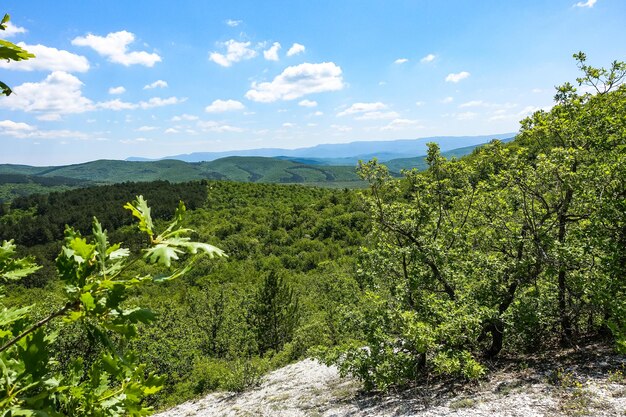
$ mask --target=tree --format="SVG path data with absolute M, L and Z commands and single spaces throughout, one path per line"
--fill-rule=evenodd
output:
M 188 273 L 196 258 L 202 254 L 212 257 L 224 255 L 221 250 L 205 243 L 191 241 L 187 235 L 193 231 L 182 226 L 185 205 L 181 202 L 171 223 L 159 233 L 154 225 L 147 202 L 140 195 L 135 201 L 124 206 L 138 219 L 138 228 L 147 238 L 148 246 L 135 254 L 118 244 L 111 245 L 99 222 L 94 218 L 91 238 L 87 239 L 70 227 L 66 228 L 64 245 L 56 261 L 59 278 L 64 284 L 66 303 L 42 319 L 34 322 L 30 317 L 30 307 L 4 307 L 0 312 L 0 415 L 6 417 L 25 415 L 71 416 L 75 415 L 114 416 L 124 415 L 139 416 L 148 414 L 150 410 L 142 404 L 143 398 L 162 389 L 163 378 L 145 371 L 145 365 L 137 364 L 133 351 L 124 351 L 123 347 L 137 334 L 137 324 L 151 322 L 156 318 L 150 310 L 127 304 L 128 292 L 149 282 L 171 280 Z M 60 319 L 66 324 L 77 323 L 84 327 L 93 343 L 100 343 L 104 348 L 99 357 L 88 367 L 80 357 L 73 359 L 67 372 L 60 371 L 55 365 L 56 359 L 50 347 L 56 336 L 46 325 Z M 28 258 L 15 259 L 15 245 L 5 241 L 0 248 L 0 277 L 5 280 L 19 279 L 35 271 L 38 267 Z M 157 268 L 150 273 L 133 272 L 132 266 L 142 261 Z M 170 269 L 174 262 L 187 255 L 191 256 L 175 269 Z
M 16 61 L 27 60 L 35 57 L 35 55 L 8 41 L 0 39 L 0 60 Z M 8 97 L 12 92 L 10 87 L 1 81 L 0 82 L 0 93 Z M 0 30 L 6 30 L 7 23 L 10 21 L 10 16 L 6 13 L 0 23 Z

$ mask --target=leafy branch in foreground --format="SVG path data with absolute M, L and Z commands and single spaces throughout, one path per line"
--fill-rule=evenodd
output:
M 146 371 L 144 365 L 137 364 L 133 352 L 121 352 L 117 346 L 136 335 L 138 323 L 149 323 L 156 318 L 150 310 L 125 304 L 130 290 L 148 282 L 174 279 L 186 273 L 199 255 L 225 256 L 221 250 L 209 244 L 191 241 L 187 236 L 192 230 L 181 227 L 186 206 L 181 202 L 176 210 L 173 221 L 162 232 L 157 233 L 150 214 L 150 209 L 141 195 L 136 200 L 125 205 L 139 221 L 138 229 L 149 237 L 149 246 L 136 254 L 118 244 L 111 245 L 100 223 L 94 218 L 91 238 L 87 239 L 70 227 L 66 228 L 64 245 L 56 261 L 58 274 L 64 285 L 66 304 L 35 323 L 30 319 L 30 307 L 3 307 L 0 313 L 0 415 L 4 417 L 18 416 L 61 416 L 88 415 L 92 416 L 147 415 L 151 410 L 142 404 L 143 397 L 160 391 L 164 379 Z M 87 367 L 81 357 L 72 361 L 69 372 L 63 373 L 56 369 L 56 359 L 50 347 L 56 335 L 46 325 L 57 318 L 62 318 L 65 325 L 76 323 L 85 327 L 92 341 L 104 345 L 103 354 Z M 15 259 L 15 244 L 5 241 L 0 248 L 0 277 L 5 280 L 16 280 L 39 269 L 29 258 Z M 129 268 L 139 260 L 168 267 L 166 275 L 156 277 L 131 273 Z M 191 255 L 179 267 L 171 269 L 172 263 L 187 254 Z
M 0 60 L 11 60 L 16 61 L 27 60 L 35 57 L 35 55 L 12 43 L 5 40 L 0 39 Z M 12 93 L 11 87 L 0 81 L 0 94 L 8 96 Z M 10 16 L 6 13 L 0 22 L 0 30 L 6 30 L 7 25 L 10 20 Z

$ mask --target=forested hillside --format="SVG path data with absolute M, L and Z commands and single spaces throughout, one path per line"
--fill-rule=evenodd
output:
M 464 158 L 447 160 L 434 143 L 428 148 L 426 171 L 410 170 L 398 179 L 376 160 L 360 164 L 358 175 L 369 183 L 369 190 L 327 189 L 297 186 L 205 180 L 179 184 L 164 182 L 119 184 L 20 198 L 4 206 L 0 215 L 0 240 L 15 239 L 19 256 L 33 255 L 43 267 L 37 272 L 29 259 L 15 260 L 13 245 L 5 243 L 0 254 L 0 271 L 9 281 L 0 334 L 2 360 L 14 367 L 0 385 L 12 406 L 33 410 L 81 409 L 139 411 L 146 405 L 167 406 L 215 389 L 241 390 L 256 383 L 265 371 L 305 356 L 315 356 L 362 380 L 366 389 L 387 390 L 425 379 L 445 377 L 468 382 L 485 377 L 494 358 L 504 353 L 510 356 L 596 340 L 626 352 L 626 110 L 625 63 L 615 62 L 608 70 L 588 67 L 583 53 L 575 55 L 583 76 L 577 82 L 596 91 L 580 95 L 569 82 L 558 88 L 553 109 L 537 112 L 522 121 L 520 134 L 510 143 L 495 141 Z M 134 253 L 143 254 L 122 267 L 119 262 Z M 32 304 L 30 318 L 19 307 Z M 184 265 L 168 273 L 178 259 Z M 157 374 L 167 378 L 163 390 Z M 35 331 L 22 334 L 34 322 Z M 109 243 L 123 241 L 126 249 Z M 138 220 L 139 234 L 130 224 Z M 91 225 L 93 214 L 102 222 Z M 81 387 L 71 391 L 72 381 Z

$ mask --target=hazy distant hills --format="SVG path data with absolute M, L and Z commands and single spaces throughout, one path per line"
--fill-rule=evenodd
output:
M 201 152 L 169 156 L 161 159 L 171 159 L 189 162 L 211 161 L 228 156 L 250 156 L 295 158 L 299 160 L 307 159 L 310 164 L 329 165 L 355 165 L 358 160 L 368 160 L 375 157 L 384 162 L 394 159 L 415 157 L 426 154 L 428 141 L 438 143 L 442 152 L 462 148 L 483 144 L 495 139 L 506 139 L 514 137 L 515 133 L 498 134 L 475 136 L 452 136 L 386 141 L 362 141 L 340 144 L 323 144 L 305 148 L 291 149 L 269 148 L 219 152 Z M 151 160 L 146 158 L 132 157 L 128 161 L 146 161 Z
M 495 138 L 510 140 L 513 134 L 483 136 L 432 138 L 383 142 L 355 142 L 350 144 L 324 145 L 292 151 L 281 149 L 257 149 L 248 152 L 292 153 L 291 155 L 259 156 L 230 156 L 199 162 L 189 162 L 177 159 L 146 161 L 99 160 L 75 165 L 40 167 L 4 164 L 0 166 L 0 202 L 11 200 L 15 196 L 64 190 L 92 185 L 125 182 L 143 182 L 161 180 L 180 182 L 206 179 L 245 182 L 288 183 L 306 184 L 328 187 L 343 187 L 354 188 L 366 186 L 356 173 L 355 167 L 358 160 L 368 160 L 375 157 L 384 162 L 393 173 L 399 173 L 402 169 L 425 168 L 426 142 L 437 140 L 445 157 L 458 157 L 471 153 L 473 149 Z M 188 159 L 213 157 L 219 153 L 188 154 Z M 463 147 L 449 148 L 460 143 L 467 144 Z M 361 153 L 347 156 L 350 150 Z M 392 158 L 399 155 L 408 155 L 408 157 Z

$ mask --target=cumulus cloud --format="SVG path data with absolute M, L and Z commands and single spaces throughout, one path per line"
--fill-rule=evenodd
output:
M 202 131 L 209 132 L 223 133 L 226 132 L 243 132 L 244 129 L 226 124 L 221 123 L 213 121 L 201 121 L 196 124 Z
M 146 109 L 178 104 L 186 101 L 186 98 L 180 98 L 172 96 L 173 97 L 165 98 L 156 97 L 152 98 L 147 101 L 142 101 L 138 103 L 125 102 L 117 99 L 97 103 L 98 108 L 116 111 L 138 109 L 136 108 Z
M 127 144 L 138 144 L 147 142 L 151 142 L 151 139 L 146 138 L 142 137 L 137 137 L 139 138 L 131 139 L 125 139 L 119 140 L 120 143 Z
M 237 20 L 229 19 L 225 22 L 227 26 L 234 27 L 235 27 L 239 26 L 242 22 L 242 20 Z
M 394 61 L 395 64 L 402 64 L 408 62 L 409 60 L 405 58 L 399 58 Z
M 141 51 L 135 51 L 129 52 L 128 47 L 135 39 L 135 34 L 124 30 L 107 34 L 105 37 L 89 34 L 83 37 L 77 37 L 72 40 L 72 44 L 78 46 L 86 46 L 91 48 L 96 51 L 99 55 L 107 57 L 110 62 L 117 63 L 125 66 L 136 65 L 143 65 L 149 67 L 153 67 L 155 63 L 160 62 L 161 58 L 158 54 Z
M 180 98 L 174 96 L 167 98 L 154 97 L 146 101 L 140 101 L 139 105 L 142 109 L 146 109 L 150 108 L 159 107 L 178 104 L 186 101 L 186 98 Z
M 154 82 L 143 87 L 144 90 L 158 88 L 164 88 L 168 87 L 168 83 L 166 81 L 160 80 L 158 80 Z
M 371 112 L 383 110 L 388 106 L 381 102 L 374 102 L 372 103 L 355 103 L 345 110 L 337 114 L 338 117 L 349 115 L 361 113 Z
M 315 107 L 319 104 L 315 101 L 314 101 L 306 99 L 305 100 L 301 100 L 298 104 L 299 106 L 306 107 Z
M 273 61 L 277 61 L 279 60 L 278 53 L 279 49 L 280 50 L 281 46 L 279 42 L 274 42 L 272 46 L 267 50 L 263 51 L 264 58 L 267 60 Z
M 208 113 L 216 113 L 229 111 L 240 110 L 244 109 L 246 107 L 240 102 L 232 99 L 226 100 L 222 100 L 218 99 L 214 101 L 213 100 L 212 104 L 206 107 L 205 110 Z
M 294 123 L 286 122 L 282 124 L 282 127 L 287 128 L 297 127 L 296 126 Z
M 177 122 L 180 121 L 193 121 L 198 120 L 198 117 L 193 115 L 185 114 L 183 114 L 179 116 L 175 116 L 171 118 L 171 121 Z
M 25 28 L 14 25 L 10 20 L 9 22 L 5 23 L 5 29 L 2 33 L 2 37 L 8 38 L 12 37 L 18 34 L 22 34 L 27 32 Z
M 392 119 L 399 118 L 400 115 L 394 111 L 385 112 L 375 111 L 373 112 L 368 112 L 364 113 L 354 119 L 358 120 L 375 120 Z
M 594 6 L 597 1 L 598 0 L 588 0 L 585 2 L 580 1 L 575 4 L 574 7 L 588 8 L 592 8 Z
M 164 133 L 169 134 L 174 134 L 180 132 L 174 128 L 167 128 L 164 132 Z
M 467 102 L 460 104 L 459 106 L 460 108 L 475 107 L 485 107 L 489 105 L 489 104 L 481 100 L 472 100 Z
M 212 61 L 223 67 L 229 67 L 234 63 L 256 57 L 257 53 L 256 51 L 250 48 L 251 42 L 238 42 L 233 39 L 219 44 L 226 49 L 226 53 L 222 54 L 217 52 L 211 52 L 208 58 Z
M 15 122 L 11 120 L 2 120 L 0 123 L 0 135 L 11 136 L 17 138 L 33 138 L 40 139 L 63 138 L 86 139 L 88 138 L 86 133 L 68 130 L 41 130 L 37 127 L 23 122 Z
M 109 88 L 108 93 L 112 95 L 117 95 L 122 94 L 127 91 L 126 90 L 125 87 L 121 86 L 117 86 L 119 87 L 113 87 Z
M 19 132 L 27 132 L 32 131 L 36 129 L 35 127 L 26 123 L 20 122 L 15 122 L 11 120 L 4 120 L 0 122 L 0 131 L 4 134 L 13 134 Z
M 56 71 L 48 75 L 42 82 L 30 82 L 22 84 L 13 88 L 14 94 L 0 101 L 0 107 L 48 115 L 47 120 L 54 120 L 59 119 L 61 115 L 66 114 L 81 113 L 95 109 L 93 102 L 82 95 L 82 89 L 83 83 L 74 75 L 61 71 Z
M 393 120 L 387 125 L 381 128 L 382 131 L 389 130 L 400 130 L 410 128 L 420 128 L 422 127 L 417 120 L 406 119 L 402 119 L 398 118 Z
M 434 54 L 429 54 L 425 56 L 419 61 L 422 63 L 429 63 L 434 61 L 436 57 Z
M 464 79 L 468 78 L 470 75 L 470 73 L 466 71 L 461 71 L 463 72 L 455 73 L 450 73 L 445 79 L 446 83 L 447 82 L 457 83 Z
M 352 127 L 343 125 L 332 124 L 330 127 L 333 129 L 338 131 L 339 132 L 348 132 L 352 130 Z
M 142 126 L 134 130 L 142 132 L 152 131 L 157 129 L 157 127 L 153 126 Z
M 279 100 L 293 100 L 308 94 L 341 90 L 344 86 L 341 68 L 332 62 L 326 62 L 317 64 L 307 63 L 288 67 L 279 75 L 274 78 L 271 82 L 253 83 L 250 90 L 245 95 L 246 98 L 253 101 L 269 103 Z
M 297 43 L 293 43 L 289 50 L 287 52 L 287 56 L 291 56 L 299 54 L 304 52 L 306 48 L 305 47 L 304 45 Z
M 117 99 L 107 101 L 98 103 L 98 107 L 104 109 L 116 111 L 126 110 L 130 110 L 134 109 L 138 107 L 138 105 L 134 103 L 125 102 Z
M 0 68 L 13 70 L 32 71 L 40 70 L 45 71 L 85 72 L 89 70 L 90 66 L 88 60 L 83 56 L 66 51 L 38 44 L 36 45 L 29 45 L 21 42 L 16 45 L 36 55 L 36 59 L 10 62 L 3 60 L 0 61 Z
M 462 121 L 467 120 L 471 120 L 475 119 L 478 114 L 474 112 L 464 112 L 456 115 L 457 120 L 461 120 Z
M 446 97 L 441 100 L 441 103 L 446 104 L 452 103 L 454 100 L 454 98 L 450 96 Z

